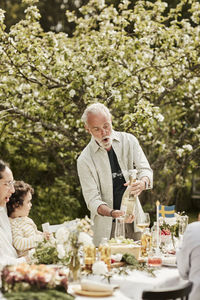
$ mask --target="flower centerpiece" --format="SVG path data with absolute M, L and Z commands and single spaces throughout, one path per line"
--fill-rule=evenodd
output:
M 175 213 L 175 217 L 173 218 L 161 218 L 160 216 L 159 224 L 160 222 L 161 236 L 161 241 L 166 239 L 162 239 L 162 237 L 171 237 L 171 241 L 174 249 L 175 251 L 176 245 L 176 239 L 178 239 L 181 231 L 180 232 L 180 227 L 182 227 L 183 219 L 188 219 L 188 216 L 186 216 L 185 217 L 184 212 Z M 187 223 L 185 223 L 184 227 L 184 231 L 186 229 Z
M 66 271 L 58 267 L 55 267 L 43 265 L 30 265 L 26 263 L 20 263 L 22 264 L 8 266 L 4 267 L 2 271 L 2 289 L 3 293 L 15 292 L 33 290 L 31 291 L 37 290 L 41 290 L 58 289 L 67 292 L 68 285 L 68 281 Z
M 59 264 L 68 266 L 70 270 L 70 274 L 73 280 L 77 280 L 78 274 L 80 267 L 80 257 L 79 253 L 81 246 L 89 245 L 92 244 L 92 238 L 91 221 L 87 216 L 82 219 L 77 219 L 70 223 L 65 222 L 47 241 L 41 242 L 33 249 L 29 253 L 30 258 L 32 263 L 39 264 Z

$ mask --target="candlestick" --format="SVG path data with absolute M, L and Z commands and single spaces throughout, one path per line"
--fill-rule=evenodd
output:
M 156 254 L 160 253 L 159 252 L 159 208 L 160 202 L 158 201 L 156 201 L 156 210 L 157 222 L 156 226 L 157 224 L 157 231 L 156 246 Z

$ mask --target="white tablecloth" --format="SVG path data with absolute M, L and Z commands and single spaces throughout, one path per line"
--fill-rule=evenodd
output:
M 129 299 L 137 300 L 141 300 L 141 297 L 143 290 L 160 288 L 161 287 L 169 287 L 176 286 L 182 280 L 179 275 L 177 268 L 163 267 L 155 272 L 156 277 L 152 277 L 152 276 L 145 272 L 137 271 L 131 271 L 129 275 L 125 276 L 114 275 L 111 280 L 111 283 L 119 285 L 119 289 L 115 289 L 113 296 L 107 297 L 102 297 L 98 299 L 105 300 L 131 300 Z M 87 278 L 92 280 L 99 281 L 107 282 L 108 281 L 99 276 L 91 276 Z M 76 296 L 76 300 L 98 300 L 94 297 Z M 69 292 L 72 293 L 73 291 L 73 285 L 69 285 Z M 1 293 L 0 291 L 0 299 L 4 299 Z
M 163 267 L 155 271 L 156 278 L 152 276 L 145 272 L 137 271 L 131 271 L 128 276 L 124 276 L 114 275 L 111 280 L 111 283 L 119 285 L 119 289 L 115 290 L 113 296 L 107 297 L 102 297 L 99 299 L 120 300 L 126 300 L 130 299 L 137 300 L 141 300 L 142 293 L 144 290 L 160 288 L 161 287 L 168 287 L 177 286 L 177 284 L 181 282 L 181 279 L 178 272 L 177 268 L 167 267 Z M 98 298 L 88 297 L 76 296 L 76 300 L 89 300 L 96 299 Z M 99 281 L 108 282 L 104 279 L 102 280 L 99 276 L 90 276 L 89 279 Z M 69 289 L 70 293 L 72 290 L 72 286 L 70 286 Z

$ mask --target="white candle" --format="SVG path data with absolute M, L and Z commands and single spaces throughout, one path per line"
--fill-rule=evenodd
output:
M 157 229 L 156 227 L 157 231 L 156 246 L 156 252 L 158 255 L 159 251 L 159 207 L 160 203 L 158 200 L 156 203 L 156 213 L 157 219 L 156 217 L 157 221 Z

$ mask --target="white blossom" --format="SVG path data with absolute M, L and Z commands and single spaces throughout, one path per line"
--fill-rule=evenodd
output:
M 0 22 L 4 23 L 3 22 L 5 17 L 5 11 L 1 9 L 0 10 Z
M 94 263 L 92 267 L 93 274 L 96 275 L 105 275 L 108 271 L 107 264 L 106 266 L 105 262 L 101 261 L 98 261 Z
M 156 116 L 155 114 L 155 118 L 160 122 L 163 122 L 164 118 L 165 117 L 161 114 L 159 112 Z
M 103 8 L 105 5 L 105 0 L 98 0 L 99 8 Z
M 69 93 L 70 97 L 74 97 L 74 96 L 76 93 L 74 89 L 71 89 Z
M 64 227 L 60 227 L 56 232 L 55 236 L 58 244 L 62 244 L 68 241 L 69 235 L 69 233 L 68 229 L 63 226 Z
M 180 148 L 176 150 L 176 154 L 177 153 L 179 157 L 182 157 L 184 150 L 185 149 Z
M 63 259 L 65 256 L 65 250 L 63 244 L 58 244 L 57 247 L 58 257 L 59 259 Z
M 182 149 L 183 147 L 183 149 L 188 151 L 192 151 L 193 149 L 192 145 L 188 144 L 184 145 L 183 145 Z
M 84 232 L 80 232 L 78 239 L 78 242 L 83 244 L 84 245 L 91 245 L 93 244 L 92 237 L 86 233 Z
M 158 89 L 158 93 L 160 94 L 165 91 L 165 88 L 162 86 L 161 85 Z

